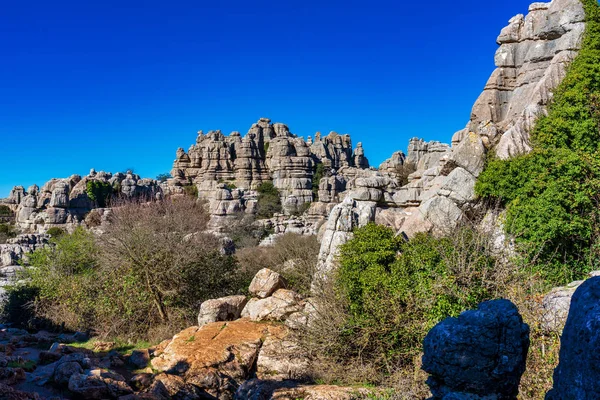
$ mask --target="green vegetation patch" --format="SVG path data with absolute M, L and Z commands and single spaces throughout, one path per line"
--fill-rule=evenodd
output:
M 465 228 L 455 233 L 454 237 L 436 238 L 428 234 L 418 234 L 409 243 L 397 236 L 391 228 L 370 224 L 354 231 L 354 238 L 341 247 L 339 259 L 340 265 L 337 280 L 337 290 L 348 301 L 349 317 L 342 333 L 345 343 L 367 358 L 378 360 L 383 366 L 392 363 L 408 363 L 420 352 L 422 340 L 429 329 L 445 317 L 457 315 L 466 309 L 473 308 L 482 301 L 494 297 L 497 288 L 501 281 L 491 277 L 499 268 L 496 260 L 486 251 L 475 231 Z
M 491 157 L 475 188 L 478 197 L 492 201 L 500 201 L 506 208 L 505 230 L 513 236 L 521 253 L 525 255 L 526 261 L 551 284 L 563 284 L 582 277 L 591 270 L 600 258 L 599 246 L 600 164 L 600 7 L 596 0 L 583 0 L 587 23 L 581 50 L 570 67 L 565 78 L 554 92 L 553 100 L 548 108 L 548 116 L 541 116 L 532 132 L 533 152 L 504 161 Z
M 89 198 L 96 203 L 98 207 L 103 208 L 107 207 L 109 201 L 114 192 L 113 186 L 110 183 L 94 180 L 87 182 L 86 187 L 86 192 Z
M 282 212 L 282 208 L 279 190 L 274 186 L 272 182 L 268 181 L 260 184 L 260 185 L 257 189 L 258 194 L 257 209 L 257 218 L 271 218 L 274 214 Z

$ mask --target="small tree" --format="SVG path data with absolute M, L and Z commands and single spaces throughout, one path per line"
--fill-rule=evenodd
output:
M 14 215 L 14 214 L 10 208 L 8 206 L 4 205 L 0 205 L 0 217 L 9 217 Z
M 96 180 L 92 180 L 87 182 L 86 187 L 86 192 L 90 200 L 94 201 L 101 208 L 105 208 L 114 192 L 113 186 L 109 183 Z
M 172 178 L 171 174 L 169 173 L 162 173 L 157 175 L 156 180 L 162 183 L 162 182 L 166 182 L 167 180 Z
M 276 213 L 280 213 L 282 210 L 280 195 L 278 189 L 274 186 L 272 182 L 264 182 L 258 187 L 257 191 L 259 194 L 257 204 L 257 217 L 262 218 L 271 218 Z
M 129 279 L 139 293 L 145 293 L 149 303 L 145 306 L 139 305 L 146 317 L 156 314 L 161 322 L 167 322 L 170 318 L 169 311 L 184 306 L 189 309 L 197 310 L 198 303 L 213 295 L 224 295 L 236 290 L 233 277 L 236 271 L 235 259 L 220 254 L 220 242 L 215 236 L 202 233 L 206 228 L 209 216 L 205 210 L 204 205 L 189 197 L 182 197 L 144 204 L 129 201 L 114 208 L 106 234 L 102 236 L 103 266 L 105 273 L 125 279 Z M 153 309 L 144 309 L 151 304 Z

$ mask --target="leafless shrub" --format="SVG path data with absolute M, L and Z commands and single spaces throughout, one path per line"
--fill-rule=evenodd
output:
M 259 270 L 263 268 L 269 268 L 282 274 L 288 282 L 290 288 L 300 293 L 306 294 L 309 292 L 317 261 L 320 245 L 315 236 L 306 236 L 293 233 L 287 233 L 276 238 L 274 245 L 261 247 L 256 246 L 244 248 L 238 251 L 236 255 L 242 269 L 249 275 L 253 275 Z

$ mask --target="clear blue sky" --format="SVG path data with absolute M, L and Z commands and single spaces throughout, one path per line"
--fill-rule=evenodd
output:
M 448 142 L 455 131 L 465 127 L 471 108 L 492 70 L 496 35 L 512 16 L 527 11 L 529 0 L 477 1 L 333 1 L 325 0 L 217 1 L 132 1 L 128 0 L 50 1 L 4 1 L 0 15 L 0 197 L 6 196 L 13 185 L 42 184 L 51 178 L 87 173 L 90 168 L 114 172 L 133 167 L 139 175 L 151 177 L 170 170 L 177 147 L 189 148 L 198 130 L 246 131 L 260 116 L 288 124 L 293 132 L 302 136 L 313 135 L 316 131 L 350 133 L 355 143 L 361 140 L 373 165 L 377 165 L 395 150 L 405 150 L 409 139 L 415 136 Z

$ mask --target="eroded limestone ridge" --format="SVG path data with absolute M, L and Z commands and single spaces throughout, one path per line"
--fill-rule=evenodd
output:
M 348 167 L 364 169 L 370 167 L 360 142 L 353 151 L 350 136 L 346 134 L 342 135 L 334 132 L 322 137 L 317 131 L 314 140 L 309 136 L 306 140 L 291 133 L 287 125 L 279 123 L 271 123 L 270 119 L 262 118 L 254 124 L 243 138 L 239 132 L 233 132 L 228 136 L 223 135 L 221 131 L 199 132 L 195 144 L 191 146 L 187 152 L 182 148 L 178 149 L 172 171 L 173 179 L 169 181 L 169 186 L 197 185 L 200 197 L 211 198 L 221 184 L 246 190 L 255 190 L 264 181 L 271 181 L 280 192 L 285 210 L 293 210 L 313 201 L 313 182 L 318 164 L 328 171 Z
M 471 119 L 466 129 L 458 133 L 452 141 L 459 141 L 469 131 L 475 132 L 481 136 L 487 146 L 494 146 L 498 156 L 505 158 L 530 151 L 529 133 L 539 115 L 546 112 L 546 106 L 552 97 L 552 92 L 565 77 L 567 68 L 578 53 L 585 27 L 585 14 L 582 3 L 578 0 L 554 0 L 548 3 L 532 3 L 527 16 L 520 14 L 511 19 L 508 26 L 503 29 L 496 41 L 500 46 L 495 55 L 496 70 L 492 74 L 480 96 L 473 107 Z

